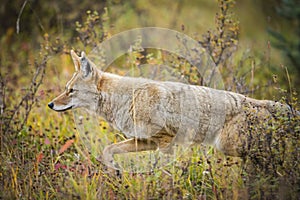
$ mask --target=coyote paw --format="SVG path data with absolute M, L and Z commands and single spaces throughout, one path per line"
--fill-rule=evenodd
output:
M 105 165 L 106 169 L 105 170 L 107 173 L 116 175 L 117 177 L 121 178 L 122 174 L 121 168 L 118 163 L 113 160 L 114 159 L 109 159 L 109 160 L 103 156 L 99 156 L 95 159 L 99 162 L 100 162 Z
M 115 170 L 121 170 L 121 169 L 120 165 L 116 162 L 114 161 L 113 156 L 112 156 L 108 154 L 100 156 L 99 155 L 96 159 L 97 161 L 102 163 L 106 165 L 109 168 L 111 168 Z
M 174 151 L 173 146 L 169 146 L 171 145 L 168 146 L 164 148 L 159 149 L 161 153 L 162 152 L 164 154 L 168 154 L 169 155 L 174 154 Z

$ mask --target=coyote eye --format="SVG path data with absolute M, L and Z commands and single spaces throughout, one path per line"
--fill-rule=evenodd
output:
M 74 92 L 74 90 L 75 89 L 71 88 L 69 89 L 68 89 L 67 93 L 70 94 Z

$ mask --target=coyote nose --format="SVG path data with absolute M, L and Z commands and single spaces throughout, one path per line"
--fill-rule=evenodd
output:
M 51 101 L 48 105 L 48 107 L 52 109 L 54 107 L 54 103 L 52 102 Z

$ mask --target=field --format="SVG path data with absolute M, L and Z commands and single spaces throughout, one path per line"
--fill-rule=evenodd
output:
M 299 50 L 292 45 L 300 40 L 297 34 L 299 19 L 291 17 L 287 21 L 270 9 L 262 13 L 261 8 L 277 6 L 277 10 L 296 7 L 291 0 L 286 4 L 276 4 L 268 1 L 255 5 L 249 1 L 242 3 L 224 0 L 212 1 L 175 1 L 171 3 L 164 1 L 132 1 L 124 2 L 116 0 L 101 3 L 89 2 L 82 2 L 77 5 L 70 1 L 62 2 L 58 1 L 39 3 L 28 1 L 12 3 L 3 3 L 7 10 L 0 13 L 1 18 L 8 17 L 0 33 L 0 172 L 0 199 L 252 199 L 299 199 L 300 167 L 298 159 L 300 155 L 300 117 L 296 113 L 299 109 L 299 86 L 300 81 Z M 267 121 L 257 121 L 254 114 L 249 116 L 249 125 L 242 130 L 251 142 L 251 153 L 243 158 L 228 157 L 209 146 L 192 147 L 180 151 L 173 158 L 156 152 L 116 156 L 117 161 L 124 164 L 125 170 L 120 172 L 111 170 L 98 160 L 105 145 L 124 140 L 124 136 L 113 128 L 103 119 L 81 110 L 58 113 L 48 109 L 47 104 L 64 90 L 66 82 L 73 76 L 74 68 L 69 52 L 72 48 L 77 52 L 85 51 L 90 56 L 97 57 L 96 64 L 103 70 L 126 76 L 141 76 L 152 79 L 181 81 L 191 84 L 212 86 L 196 66 L 174 53 L 161 49 L 141 48 L 144 38 L 134 38 L 130 50 L 114 60 L 109 66 L 103 65 L 109 56 L 94 51 L 101 43 L 110 40 L 117 34 L 133 28 L 154 27 L 168 28 L 189 36 L 202 45 L 212 63 L 212 69 L 217 68 L 222 76 L 222 88 L 260 99 L 270 99 L 287 104 L 291 107 L 292 114 L 274 113 L 274 119 Z M 251 20 L 251 12 L 257 14 Z M 190 57 L 193 62 L 198 57 Z

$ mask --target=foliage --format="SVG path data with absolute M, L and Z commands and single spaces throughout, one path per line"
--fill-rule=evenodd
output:
M 104 8 L 105 12 L 102 15 L 102 17 L 100 17 L 97 11 L 87 11 L 87 18 L 84 24 L 82 24 L 78 21 L 76 21 L 76 30 L 79 34 L 79 41 L 81 41 L 84 45 L 85 46 L 89 45 L 93 47 L 95 47 L 108 37 L 109 20 L 107 10 L 107 8 Z
M 230 10 L 234 5 L 236 1 L 228 0 L 218 0 L 219 12 L 216 13 L 216 20 L 215 18 L 216 30 L 214 31 L 207 31 L 207 33 L 203 35 L 203 41 L 199 43 L 201 43 L 207 50 L 214 60 L 216 66 L 224 65 L 225 63 L 235 50 L 237 48 L 239 31 L 239 22 L 234 19 L 234 13 Z
M 246 135 L 246 138 L 244 146 L 247 153 L 245 157 L 246 166 L 246 184 L 249 188 L 249 193 L 251 197 L 259 199 L 267 198 L 292 199 L 296 199 L 298 194 L 297 192 L 299 188 L 298 186 L 300 173 L 298 160 L 300 143 L 299 144 L 300 112 L 293 109 L 298 99 L 294 97 L 288 112 L 285 104 L 274 106 L 270 116 L 265 118 L 263 121 L 258 120 L 257 114 L 251 107 L 245 108 L 245 112 L 247 112 L 247 126 L 240 129 L 241 135 Z M 283 98 L 281 102 L 286 103 L 285 98 Z
M 35 62 L 35 66 L 36 70 L 32 78 L 31 83 L 29 87 L 25 89 L 26 91 L 20 101 L 12 108 L 6 106 L 6 101 L 7 99 L 5 90 L 7 89 L 5 87 L 6 85 L 5 81 L 0 74 L 1 88 L 2 91 L 1 96 L 1 100 L 2 98 L 1 105 L 2 110 L 1 113 L 1 130 L 4 135 L 13 133 L 12 130 L 19 132 L 21 131 L 27 122 L 30 113 L 36 101 L 36 94 L 41 84 L 45 74 L 47 56 L 45 56 L 40 63 Z
M 277 11 L 279 15 L 280 16 L 286 20 L 287 24 L 291 27 L 290 25 L 295 24 L 294 28 L 292 28 L 292 32 L 288 35 L 282 31 L 276 31 L 272 29 L 269 29 L 269 32 L 272 37 L 274 42 L 273 43 L 274 46 L 282 51 L 290 61 L 293 66 L 295 67 L 298 72 L 299 75 L 300 73 L 300 48 L 299 50 L 300 42 L 300 24 L 299 26 L 300 20 L 300 12 L 299 8 L 300 4 L 299 1 L 293 0 L 281 0 L 279 6 L 278 4 L 276 12 Z

